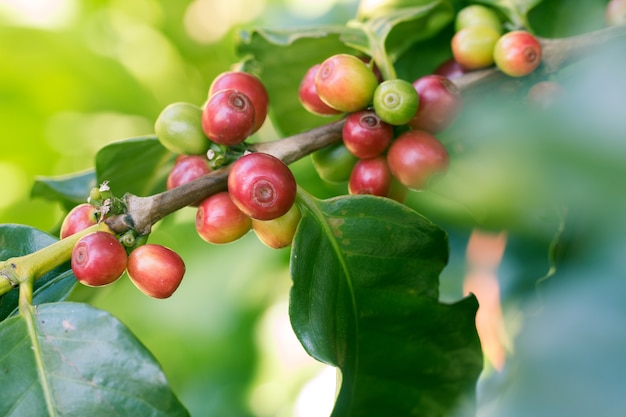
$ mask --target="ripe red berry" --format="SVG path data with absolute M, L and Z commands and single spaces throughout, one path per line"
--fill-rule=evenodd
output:
M 442 63 L 434 70 L 434 74 L 440 75 L 445 77 L 451 80 L 462 76 L 468 72 L 468 71 L 459 64 L 454 58 L 450 58 Z
M 421 77 L 412 83 L 420 98 L 420 104 L 416 114 L 408 124 L 415 129 L 422 129 L 434 133 L 440 132 L 449 126 L 457 117 L 462 107 L 462 97 L 460 91 L 454 83 L 448 79 L 439 75 L 432 74 Z
M 176 160 L 166 180 L 166 188 L 169 190 L 194 180 L 210 172 L 211 171 L 206 156 L 196 155 L 179 155 Z
M 315 86 L 315 76 L 321 64 L 316 64 L 310 68 L 305 74 L 299 86 L 298 94 L 300 102 L 307 111 L 314 114 L 322 116 L 330 116 L 339 114 L 342 112 L 331 107 L 322 101 Z
M 364 108 L 371 103 L 378 81 L 372 70 L 360 59 L 355 56 L 346 54 L 337 54 L 326 59 L 320 66 L 315 77 L 315 85 L 320 98 L 328 105 L 343 112 L 354 112 Z
M 255 118 L 254 126 L 251 133 L 255 132 L 261 127 L 265 120 L 268 112 L 269 100 L 269 95 L 264 85 L 259 78 L 249 73 L 240 71 L 227 71 L 217 76 L 213 81 L 209 89 L 209 98 L 219 90 L 232 89 L 244 93 L 250 100 L 254 108 Z
M 183 278 L 186 268 L 183 260 L 176 252 L 164 246 L 156 244 L 145 244 L 134 249 L 130 254 L 128 258 L 127 273 L 131 280 L 140 291 L 149 296 L 155 298 L 162 299 L 170 297 L 179 286 Z
M 435 175 L 442 173 L 446 170 L 449 164 L 449 157 L 447 151 L 441 142 L 434 136 L 426 131 L 418 130 L 410 130 L 400 135 L 391 145 L 387 154 L 387 159 L 390 171 L 402 184 L 411 189 L 420 190 L 426 187 Z
M 196 212 L 196 219 L 195 224 L 197 232 L 202 239 L 210 243 L 219 244 L 223 244 L 232 242 L 244 236 L 251 229 L 251 219 L 236 206 L 232 201 L 228 192 L 224 191 L 215 194 L 201 201 Z
M 62 222 L 60 230 L 60 238 L 63 239 L 73 234 L 97 223 L 97 208 L 91 204 L 85 203 L 76 206 L 69 211 Z
M 505 33 L 497 42 L 494 47 L 493 55 L 496 66 L 504 73 L 512 77 L 519 77 L 527 75 L 534 71 L 540 64 L 542 56 L 542 47 L 538 40 L 531 34 L 525 31 L 519 30 Z
M 112 283 L 122 276 L 127 266 L 127 254 L 125 249 L 115 236 L 109 233 L 100 231 L 84 235 L 76 244 L 73 249 L 71 257 L 71 268 L 78 281 L 88 286 L 104 286 Z
M 289 246 L 292 243 L 296 230 L 301 218 L 301 213 L 297 205 L 294 203 L 287 213 L 275 219 L 269 220 L 262 220 L 252 219 L 252 228 L 259 240 L 267 246 L 271 248 L 278 249 Z
M 346 119 L 342 131 L 342 136 L 343 142 L 348 150 L 357 157 L 363 159 L 375 157 L 385 151 L 391 142 L 393 135 L 393 127 L 389 124 L 382 121 L 375 111 L 371 110 L 364 110 L 350 114 Z
M 354 167 L 349 180 L 349 194 L 368 194 L 385 197 L 389 194 L 392 180 L 392 175 L 390 171 L 385 156 L 378 156 L 378 157 L 367 159 L 362 159 L 357 162 Z
M 264 153 L 256 152 L 245 155 L 233 163 L 228 179 L 228 188 L 231 198 L 239 209 L 254 219 L 269 220 L 282 216 L 289 210 L 295 201 L 297 186 L 295 179 L 291 171 L 282 161 L 275 157 Z
M 253 131 L 255 123 L 255 109 L 247 95 L 236 90 L 230 89 L 216 91 L 208 100 L 203 109 L 202 118 L 202 127 L 205 134 L 214 142 L 222 145 L 233 146 L 242 143 Z

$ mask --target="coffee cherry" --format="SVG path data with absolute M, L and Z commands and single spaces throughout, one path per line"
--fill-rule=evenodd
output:
M 474 70 L 489 67 L 494 63 L 493 54 L 494 47 L 500 36 L 500 33 L 491 27 L 485 26 L 469 26 L 455 33 L 452 39 L 451 44 L 454 59 L 463 67 L 467 70 Z
M 391 172 L 399 181 L 407 187 L 414 190 L 420 190 L 426 187 L 435 176 L 444 172 L 447 168 L 449 164 L 449 157 L 446 149 L 436 137 L 426 131 L 418 130 L 410 130 L 400 135 L 391 145 L 387 154 L 387 161 Z
M 421 77 L 412 84 L 420 98 L 420 103 L 417 112 L 408 124 L 411 128 L 424 130 L 434 133 L 440 132 L 449 126 L 457 117 L 462 107 L 462 97 L 460 91 L 454 83 L 448 79 L 442 76 L 432 74 Z
M 389 124 L 382 121 L 375 111 L 371 110 L 364 110 L 350 114 L 346 119 L 342 131 L 342 136 L 343 142 L 348 150 L 357 157 L 363 159 L 375 157 L 385 151 L 389 145 L 393 136 L 393 127 Z
M 194 180 L 210 172 L 210 170 L 206 156 L 196 155 L 179 155 L 176 159 L 173 167 L 168 175 L 166 182 L 166 188 L 169 190 Z
M 499 17 L 494 10 L 488 7 L 480 5 L 471 5 L 463 8 L 457 13 L 455 21 L 455 31 L 457 32 L 467 27 L 474 26 L 484 26 L 492 28 L 500 33 L 502 30 L 502 23 Z
M 626 24 L 626 0 L 610 0 L 606 6 L 604 15 L 606 24 L 609 26 L 613 26 L 622 25 Z
M 254 219 L 269 220 L 282 216 L 289 210 L 295 201 L 297 186 L 294 176 L 288 167 L 280 159 L 268 154 L 257 152 L 245 155 L 233 163 L 228 179 L 228 188 L 231 198 L 240 210 Z
M 97 223 L 97 209 L 93 204 L 84 203 L 76 206 L 69 211 L 62 222 L 60 230 L 60 238 L 63 239 L 73 234 Z
M 327 146 L 311 154 L 312 162 L 317 173 L 322 180 L 332 183 L 339 183 L 348 181 L 352 169 L 358 160 L 347 148 L 341 141 Z
M 207 151 L 210 143 L 202 129 L 202 109 L 192 104 L 183 102 L 177 102 L 169 105 L 160 113 L 155 122 L 155 132 L 161 144 L 173 153 L 182 154 L 202 154 Z
M 308 112 L 321 116 L 330 116 L 340 114 L 342 112 L 329 106 L 321 100 L 315 86 L 315 76 L 321 64 L 316 64 L 307 71 L 299 86 L 298 95 L 300 102 Z
M 367 194 L 385 197 L 389 194 L 392 180 L 392 175 L 390 171 L 385 156 L 380 156 L 373 158 L 359 160 L 354 167 L 349 180 L 349 194 Z
M 450 58 L 441 64 L 434 70 L 434 74 L 443 76 L 451 80 L 462 76 L 468 72 L 468 70 L 462 67 L 454 58 Z
M 78 281 L 87 286 L 104 286 L 112 283 L 122 276 L 127 266 L 127 254 L 124 247 L 115 236 L 109 233 L 101 231 L 98 231 L 84 236 L 77 242 L 72 251 L 71 258 L 71 268 Z
M 360 59 L 355 56 L 346 54 L 338 54 L 330 57 L 321 63 L 315 77 L 315 85 L 321 100 L 331 107 L 343 112 L 354 112 L 362 109 L 371 103 L 378 81 L 372 70 Z
M 238 71 L 230 71 L 219 74 L 213 81 L 209 89 L 208 98 L 220 90 L 231 89 L 242 92 L 249 98 L 254 108 L 255 118 L 254 126 L 251 133 L 256 132 L 263 124 L 267 116 L 269 103 L 269 95 L 264 85 L 259 78 L 249 73 Z
M 497 67 L 504 73 L 512 77 L 521 77 L 529 74 L 534 71 L 541 62 L 542 52 L 542 48 L 538 40 L 531 34 L 525 31 L 519 30 L 506 33 L 500 38 L 495 45 L 493 53 L 494 61 Z
M 403 125 L 409 122 L 415 115 L 419 105 L 419 98 L 413 86 L 407 81 L 400 79 L 386 80 L 378 86 L 375 91 L 373 102 L 374 109 L 381 120 L 392 125 Z
M 127 272 L 129 277 L 136 287 L 145 294 L 151 297 L 161 299 L 167 298 L 171 296 L 179 286 L 183 278 L 186 268 L 183 260 L 176 252 L 164 246 L 156 244 L 145 244 L 134 249 L 130 254 L 128 258 Z
M 209 98 L 203 110 L 202 117 L 202 127 L 205 134 L 214 142 L 222 145 L 233 146 L 242 143 L 253 131 L 255 123 L 255 110 L 250 100 L 246 94 L 232 89 L 227 89 L 218 91 Z
M 292 243 L 296 230 L 301 218 L 301 213 L 297 205 L 294 203 L 287 213 L 273 220 L 262 220 L 252 219 L 252 228 L 259 240 L 267 246 L 271 248 L 278 249 L 289 246 Z
M 224 191 L 215 194 L 201 201 L 197 209 L 195 222 L 196 230 L 200 237 L 207 242 L 217 244 L 224 244 L 232 242 L 244 236 L 251 229 L 251 219 L 238 208 L 232 201 L 228 192 Z

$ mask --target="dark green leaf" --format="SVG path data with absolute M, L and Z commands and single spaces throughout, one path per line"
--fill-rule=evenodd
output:
M 124 140 L 107 145 L 100 150 L 96 157 L 96 172 L 98 183 L 108 181 L 112 192 L 119 197 L 126 193 L 130 193 L 140 196 L 150 195 L 165 190 L 165 182 L 169 168 L 173 162 L 173 154 L 163 147 L 155 136 L 148 136 Z
M 39 197 L 54 201 L 58 201 L 68 210 L 79 204 L 86 202 L 90 191 L 96 184 L 96 178 L 94 169 L 85 172 L 63 177 L 37 177 L 31 192 L 31 197 Z
M 331 119 L 314 115 L 305 110 L 299 101 L 297 92 L 300 82 L 309 68 L 336 53 L 354 53 L 353 49 L 341 42 L 340 37 L 346 30 L 345 26 L 324 26 L 308 30 L 288 31 L 261 29 L 241 32 L 237 47 L 240 55 L 249 58 L 245 63 L 245 69 L 258 74 L 266 87 L 270 98 L 270 108 L 272 119 L 283 135 L 289 135 L 326 123 Z
M 474 324 L 477 303 L 473 296 L 452 306 L 438 303 L 439 274 L 447 263 L 448 251 L 446 233 L 417 213 L 391 200 L 368 196 L 339 197 L 321 202 L 305 195 L 302 199 L 303 217 L 294 241 L 291 262 L 293 284 L 290 301 L 290 316 L 295 333 L 309 354 L 319 360 L 341 368 L 343 381 L 333 416 L 368 416 L 389 415 L 440 416 L 463 407 L 465 416 L 473 413 L 475 384 L 482 367 L 482 356 Z
M 29 254 L 45 247 L 57 241 L 55 237 L 29 226 L 5 224 L 0 226 L 0 260 L 5 260 L 10 258 Z M 74 288 L 77 282 L 68 263 L 52 270 L 35 282 L 34 287 L 33 300 L 35 304 L 45 302 L 62 301 L 66 299 Z M 0 320 L 3 320 L 16 312 L 18 301 L 18 292 L 16 288 L 0 297 Z
M 58 416 L 68 417 L 127 416 L 187 416 L 188 414 L 168 385 L 165 377 L 156 360 L 126 327 L 108 313 L 83 304 L 73 303 L 55 303 L 38 306 L 34 314 L 36 340 L 38 347 L 33 349 L 25 318 L 21 316 L 14 317 L 0 324 L 0 338 L 3 348 L 0 354 L 0 383 L 3 399 L 0 403 L 0 416 L 40 416 L 49 415 L 46 400 Z M 40 369 L 35 360 L 36 356 L 41 359 Z
M 418 41 L 430 38 L 436 34 L 454 19 L 454 10 L 449 3 L 436 0 L 420 6 L 396 8 L 383 15 L 377 16 L 362 22 L 353 22 L 353 26 L 362 30 L 365 38 L 346 41 L 349 45 L 361 50 L 375 59 L 383 74 L 388 79 L 397 77 L 392 67 L 400 55 Z

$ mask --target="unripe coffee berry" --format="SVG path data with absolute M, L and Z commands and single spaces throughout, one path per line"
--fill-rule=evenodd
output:
M 392 125 L 403 125 L 409 122 L 416 114 L 419 104 L 419 97 L 412 84 L 407 81 L 400 79 L 386 80 L 377 87 L 374 94 L 373 105 L 377 115 L 385 122 Z
M 493 53 L 494 47 L 500 36 L 500 33 L 491 27 L 487 26 L 470 26 L 461 30 L 454 35 L 451 42 L 451 46 L 454 58 L 463 67 L 468 70 L 474 70 L 489 67 L 494 63 Z
M 333 108 L 343 112 L 354 112 L 362 109 L 371 103 L 378 81 L 376 76 L 364 61 L 352 55 L 344 54 L 338 54 L 330 57 L 321 63 L 315 77 L 316 90 L 323 102 Z
M 542 48 L 540 43 L 533 35 L 525 31 L 520 30 L 507 33 L 500 37 L 494 47 L 493 55 L 496 66 L 504 73 L 512 77 L 521 77 L 529 74 L 535 70 L 540 64 L 542 56 Z
M 183 102 L 177 102 L 169 105 L 160 113 L 155 123 L 155 132 L 161 144 L 173 153 L 182 154 L 204 154 L 208 149 L 210 142 L 203 131 L 202 126 L 202 109 L 192 104 Z

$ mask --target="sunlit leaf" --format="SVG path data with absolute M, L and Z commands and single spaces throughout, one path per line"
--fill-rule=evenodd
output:
M 146 136 L 119 141 L 103 147 L 96 156 L 96 171 L 98 182 L 108 181 L 112 192 L 119 197 L 126 193 L 130 193 L 141 196 L 148 195 L 165 190 L 165 181 L 173 160 L 173 154 L 163 147 L 155 136 Z
M 303 195 L 302 201 L 303 217 L 295 238 L 291 260 L 293 284 L 290 301 L 290 315 L 294 331 L 308 353 L 317 359 L 340 368 L 342 372 L 342 385 L 333 416 L 366 416 L 393 415 L 440 416 L 463 407 L 465 415 L 472 415 L 475 406 L 473 397 L 476 380 L 482 368 L 481 350 L 474 325 L 477 304 L 473 296 L 451 306 L 438 302 L 438 277 L 447 262 L 448 250 L 446 233 L 415 212 L 391 200 L 368 196 L 338 197 L 324 202 Z
M 31 227 L 23 225 L 0 224 L 0 260 L 5 260 L 10 258 L 28 254 L 50 245 L 58 240 L 53 236 Z M 36 304 L 45 302 L 62 301 L 66 299 L 74 288 L 77 282 L 68 263 L 52 270 L 36 281 L 34 285 L 33 302 Z M 17 311 L 18 292 L 16 288 L 0 297 L 0 321 Z
M 51 407 L 56 415 L 66 417 L 103 416 L 187 416 L 188 414 L 169 387 L 163 373 L 155 359 L 127 328 L 108 313 L 83 304 L 73 303 L 55 303 L 38 306 L 33 314 L 35 341 L 30 338 L 25 317 L 17 316 L 0 323 L 0 338 L 3 342 L 0 357 L 0 384 L 3 388 L 3 399 L 0 403 L 0 416 L 40 416 L 49 415 L 48 411 Z
M 60 177 L 37 177 L 33 186 L 31 193 L 31 197 L 39 197 L 54 201 L 58 201 L 68 210 L 77 205 L 86 202 L 90 191 L 96 184 L 95 170 L 90 170 L 73 175 Z

